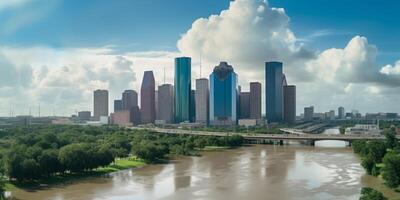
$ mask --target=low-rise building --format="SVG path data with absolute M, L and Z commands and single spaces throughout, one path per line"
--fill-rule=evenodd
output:
M 378 125 L 374 124 L 357 124 L 353 127 L 346 128 L 345 133 L 346 134 L 366 134 L 375 135 L 380 134 L 380 131 Z
M 120 111 L 112 113 L 111 114 L 111 124 L 117 125 L 120 126 L 132 126 L 132 124 L 130 120 L 130 111 L 128 110 L 123 110 L 125 111 Z

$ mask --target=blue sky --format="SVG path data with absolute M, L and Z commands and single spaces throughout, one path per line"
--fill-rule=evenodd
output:
M 63 0 L 46 0 L 42 1 L 33 1 L 24 5 L 17 9 L 10 9 L 0 13 L 0 22 L 11 20 L 17 16 L 32 12 L 37 18 L 11 31 L 0 35 L 0 44 L 21 46 L 42 45 L 57 47 L 70 47 L 115 45 L 117 49 L 124 51 L 165 50 L 175 50 L 177 41 L 182 33 L 189 29 L 193 21 L 200 17 L 207 17 L 211 14 L 217 14 L 222 10 L 227 9 L 229 5 L 229 0 L 167 0 L 153 0 L 149 1 L 141 0 L 126 1 L 120 0 L 113 1 L 105 0 Z M 380 51 L 378 61 L 384 63 L 393 62 L 400 54 L 398 35 L 400 35 L 400 18 L 396 9 L 400 6 L 400 1 L 390 0 L 385 1 L 371 0 L 338 0 L 334 1 L 326 0 L 269 0 L 270 5 L 274 7 L 283 7 L 291 20 L 291 28 L 299 38 L 307 38 L 313 36 L 307 45 L 317 50 L 332 47 L 343 47 L 352 36 L 356 34 L 368 37 L 369 41 L 377 46 Z M 33 9 L 39 10 L 36 12 L 29 11 Z
M 93 89 L 110 89 L 110 100 L 118 99 L 123 89 L 140 89 L 142 75 L 145 70 L 155 70 L 156 83 L 161 83 L 164 67 L 167 82 L 173 83 L 173 58 L 182 55 L 193 57 L 192 78 L 198 78 L 200 54 L 203 60 L 203 76 L 208 74 L 219 61 L 225 60 L 233 65 L 239 76 L 239 83 L 245 91 L 250 81 L 264 82 L 263 62 L 273 60 L 282 61 L 289 83 L 297 85 L 297 110 L 300 115 L 304 106 L 314 105 L 321 112 L 343 106 L 348 110 L 357 109 L 366 112 L 400 112 L 399 100 L 400 74 L 400 17 L 397 12 L 400 2 L 393 0 L 269 0 L 268 5 L 259 0 L 179 0 L 0 0 L 0 116 L 8 115 L 10 105 L 20 114 L 25 114 L 29 108 L 39 104 L 49 105 L 48 113 L 52 113 L 53 107 L 65 116 L 77 110 L 91 110 L 92 94 Z M 325 97 L 323 101 L 316 97 Z

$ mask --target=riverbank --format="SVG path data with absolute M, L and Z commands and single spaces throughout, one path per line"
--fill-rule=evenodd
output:
M 148 165 L 144 161 L 131 157 L 129 158 L 117 158 L 113 163 L 106 167 L 101 167 L 91 171 L 87 171 L 80 173 L 69 173 L 53 175 L 48 177 L 42 178 L 38 180 L 30 181 L 19 182 L 15 181 L 9 181 L 5 183 L 5 191 L 12 191 L 18 188 L 30 190 L 34 190 L 39 188 L 48 187 L 60 184 L 67 184 L 72 182 L 78 180 L 86 178 L 100 176 L 114 172 L 129 169 L 142 167 Z

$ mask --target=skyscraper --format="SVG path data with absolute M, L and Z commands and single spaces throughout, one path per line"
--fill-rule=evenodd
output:
M 169 84 L 164 84 L 160 86 L 158 86 L 158 102 L 157 100 L 158 106 L 158 112 L 157 119 L 159 120 L 163 120 L 167 123 L 172 123 L 174 115 L 173 116 L 174 106 L 174 89 L 173 85 Z
M 153 73 L 153 71 L 145 71 L 144 74 L 142 83 L 141 88 L 141 122 L 144 123 L 154 123 L 155 117 L 155 81 Z
M 250 118 L 253 119 L 260 119 L 262 118 L 261 113 L 262 95 L 261 83 L 257 82 L 251 82 L 250 85 L 250 95 L 249 99 L 250 111 Z
M 287 85 L 283 87 L 284 91 L 284 115 L 283 113 L 284 121 L 287 123 L 294 123 L 296 119 L 296 86 L 292 85 Z
M 175 117 L 175 122 L 177 123 L 190 120 L 190 106 L 191 84 L 191 58 L 187 57 L 180 57 L 175 59 L 175 77 L 174 82 L 175 96 L 174 101 L 175 101 L 174 105 L 175 113 L 174 111 Z
M 195 122 L 196 110 L 195 105 L 196 107 L 195 100 L 195 95 L 196 91 L 195 90 L 191 90 L 190 96 L 189 111 L 189 121 L 191 122 Z
M 314 107 L 312 106 L 308 107 L 305 107 L 304 110 L 304 121 L 312 121 L 314 116 Z
M 114 100 L 114 112 L 122 111 L 123 109 L 122 100 Z
M 236 124 L 237 118 L 237 75 L 234 71 L 232 67 L 225 62 L 221 62 L 218 66 L 215 67 L 210 77 L 210 101 L 209 99 L 210 107 L 210 115 L 209 119 L 211 125 L 232 125 Z
M 108 116 L 109 113 L 108 108 L 108 97 L 109 95 L 108 90 L 97 90 L 95 91 L 94 92 L 94 108 L 93 113 L 95 121 L 96 120 L 100 120 L 100 117 L 103 116 Z
M 237 116 L 241 119 L 249 119 L 250 117 L 250 107 L 251 109 L 250 100 L 250 92 L 242 92 L 240 93 L 239 94 L 239 116 Z
M 200 78 L 202 79 L 196 79 L 196 84 L 195 101 L 196 107 L 195 105 L 196 115 L 196 122 L 198 123 L 207 124 L 208 122 L 209 101 L 209 88 L 208 79 L 204 78 Z
M 136 91 L 132 90 L 125 90 L 122 94 L 122 109 L 125 110 L 129 110 L 133 107 L 136 106 L 138 106 L 138 95 Z
M 338 110 L 338 118 L 341 119 L 345 119 L 345 111 L 344 107 L 339 107 Z
M 278 122 L 282 121 L 283 117 L 283 83 L 285 80 L 282 71 L 282 62 L 265 62 L 265 81 L 266 87 L 265 85 L 266 90 L 265 95 L 266 93 L 266 117 L 269 122 Z

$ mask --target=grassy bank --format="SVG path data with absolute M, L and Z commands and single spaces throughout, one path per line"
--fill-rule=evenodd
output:
M 5 187 L 5 191 L 11 191 L 17 188 L 30 189 L 34 189 L 39 187 L 43 187 L 60 184 L 65 184 L 77 180 L 85 178 L 100 176 L 106 174 L 122 170 L 140 167 L 147 165 L 144 161 L 131 157 L 133 158 L 120 158 L 116 159 L 113 163 L 106 167 L 101 167 L 96 169 L 92 171 L 87 171 L 79 173 L 69 173 L 53 175 L 46 178 L 42 178 L 38 180 L 30 181 L 19 182 L 15 181 L 10 181 L 6 182 Z

